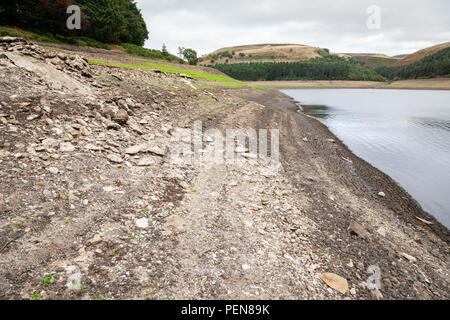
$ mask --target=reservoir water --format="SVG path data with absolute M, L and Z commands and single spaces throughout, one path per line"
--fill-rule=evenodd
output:
M 303 112 L 318 119 L 323 123 L 357 155 L 390 176 L 414 197 L 425 210 L 437 218 L 441 223 L 450 229 L 450 91 L 440 90 L 404 90 L 376 89 L 287 89 L 282 91 L 302 104 Z

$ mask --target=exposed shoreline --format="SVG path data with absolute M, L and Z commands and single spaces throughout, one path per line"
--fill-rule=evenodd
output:
M 298 102 L 292 97 L 276 89 L 276 94 L 272 89 L 270 93 L 273 96 L 268 99 L 266 95 L 250 97 L 250 99 L 269 107 L 276 109 L 284 108 L 286 112 L 295 113 L 300 117 L 309 122 L 320 131 L 324 139 L 332 139 L 337 144 L 344 149 L 346 154 L 349 155 L 349 159 L 358 164 L 360 170 L 365 171 L 371 174 L 375 174 L 378 178 L 382 180 L 382 185 L 386 185 L 386 189 L 390 189 L 394 193 L 398 195 L 404 201 L 406 206 L 414 210 L 405 213 L 401 215 L 405 222 L 420 225 L 420 221 L 416 218 L 417 216 L 433 223 L 434 224 L 428 226 L 443 240 L 449 243 L 450 237 L 449 230 L 443 225 L 431 214 L 425 211 L 415 199 L 400 185 L 389 176 L 352 152 L 343 142 L 330 131 L 328 127 L 316 119 L 303 113 L 298 113 L 299 107 Z
M 291 81 L 264 81 L 246 82 L 251 86 L 257 88 L 277 88 L 281 89 L 300 88 L 344 88 L 367 89 L 399 89 L 430 90 L 450 90 L 450 78 L 436 78 L 432 79 L 403 80 L 392 82 L 360 81 L 332 80 L 305 80 L 299 81 L 295 80 Z

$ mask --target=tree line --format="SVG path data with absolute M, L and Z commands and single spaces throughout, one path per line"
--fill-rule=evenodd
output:
M 25 29 L 36 30 L 62 36 L 84 36 L 92 38 L 105 43 L 129 43 L 142 46 L 148 38 L 149 33 L 147 27 L 140 11 L 137 7 L 136 2 L 132 0 L 9 0 L 0 4 L 0 20 L 3 25 L 17 26 Z M 82 14 L 81 21 L 81 30 L 69 30 L 66 25 L 66 21 L 69 16 L 66 11 L 70 5 L 78 5 L 81 9 Z
M 450 76 L 450 47 L 448 47 L 408 65 L 403 66 L 389 67 L 390 66 L 377 68 L 376 67 L 375 71 L 387 78 L 393 80 L 424 78 L 431 78 L 441 76 Z
M 353 58 L 349 60 L 338 56 L 324 54 L 322 58 L 315 58 L 304 61 L 292 62 L 258 62 L 227 64 L 219 64 L 211 66 L 236 79 L 246 81 L 254 81 L 293 80 L 353 80 L 382 81 L 386 80 L 381 75 L 373 71 L 360 66 Z

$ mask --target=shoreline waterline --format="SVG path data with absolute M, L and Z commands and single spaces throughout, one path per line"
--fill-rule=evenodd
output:
M 298 108 L 294 98 L 275 88 L 257 89 L 244 89 L 231 89 L 237 95 L 265 106 L 270 113 L 276 112 L 287 113 L 299 118 L 299 121 L 313 129 L 315 134 L 325 141 L 333 141 L 333 145 L 338 149 L 343 158 L 351 161 L 351 171 L 354 177 L 347 176 L 351 184 L 355 183 L 355 179 L 363 182 L 364 189 L 354 189 L 358 197 L 377 202 L 389 208 L 396 219 L 400 219 L 403 224 L 409 225 L 419 229 L 428 229 L 448 244 L 450 241 L 450 236 L 449 229 L 440 222 L 431 214 L 423 209 L 419 203 L 400 185 L 389 176 L 352 152 L 329 128 L 318 120 L 301 112 L 297 112 Z M 314 154 L 321 159 L 321 161 L 329 162 L 333 161 L 329 155 L 325 154 L 317 155 L 316 152 L 321 151 L 314 147 L 315 151 Z M 382 198 L 377 195 L 382 189 L 388 194 L 388 198 Z M 285 166 L 293 166 L 295 163 L 286 163 Z M 342 174 L 338 167 L 336 169 L 338 174 Z M 287 155 L 282 156 L 282 163 L 287 161 L 283 159 Z M 425 225 L 423 220 L 431 223 Z M 298 139 L 293 136 L 289 139 Z M 283 148 L 283 141 L 281 145 Z
M 378 89 L 427 90 L 450 90 L 450 78 L 434 78 L 430 79 L 401 80 L 392 82 L 362 81 L 338 80 L 297 80 L 275 81 L 247 81 L 246 83 L 253 87 L 262 89 L 266 88 L 283 89 L 299 89 L 303 88 L 310 89 L 329 89 L 331 88 Z

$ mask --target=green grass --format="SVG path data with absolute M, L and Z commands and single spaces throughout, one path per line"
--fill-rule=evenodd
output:
M 177 62 L 182 64 L 186 63 L 183 60 L 168 53 L 165 53 L 161 51 L 157 50 L 144 48 L 133 44 L 126 43 L 122 43 L 122 45 L 121 45 L 128 53 L 150 58 L 167 60 L 173 62 Z
M 112 63 L 101 61 L 89 60 L 89 64 L 107 66 L 123 68 L 127 69 L 148 70 L 152 70 L 157 69 L 163 72 L 177 74 L 183 74 L 199 79 L 210 80 L 204 85 L 209 86 L 218 86 L 232 88 L 236 88 L 246 86 L 246 83 L 241 81 L 236 80 L 230 77 L 214 74 L 204 73 L 181 68 L 175 67 L 164 63 L 152 62 L 144 62 L 145 66 L 129 64 L 120 64 Z
M 42 296 L 40 296 L 40 294 L 36 292 L 36 293 L 33 294 L 33 298 L 36 300 L 43 300 Z
M 55 275 L 53 274 L 49 274 L 48 276 L 44 278 L 43 282 L 42 282 L 44 286 L 48 286 L 47 285 L 55 283 L 54 279 L 53 279 Z

